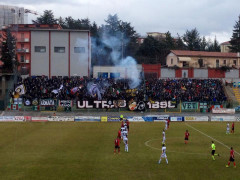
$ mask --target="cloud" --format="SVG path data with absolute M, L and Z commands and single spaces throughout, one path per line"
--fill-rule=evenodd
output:
M 232 30 L 236 20 L 237 20 L 239 13 L 239 0 L 203 0 L 199 1 L 193 0 L 168 0 L 170 1 L 162 0 L 123 0 L 119 1 L 107 0 L 54 0 L 50 1 L 44 0 L 39 1 L 31 0 L 24 0 L 20 1 L 16 0 L 8 0 L 7 3 L 17 5 L 26 6 L 41 13 L 46 9 L 52 9 L 56 17 L 62 16 L 63 17 L 71 16 L 75 18 L 84 18 L 88 17 L 91 21 L 96 21 L 98 25 L 101 25 L 107 17 L 108 14 L 117 14 L 121 20 L 129 22 L 133 25 L 138 33 L 144 35 L 148 32 L 154 31 L 159 32 L 165 32 L 170 31 L 175 37 L 178 32 L 181 36 L 189 29 L 197 28 L 201 35 L 208 36 L 214 33 L 218 34 L 217 39 L 226 39 L 231 37 Z M 231 36 L 226 37 L 226 33 Z

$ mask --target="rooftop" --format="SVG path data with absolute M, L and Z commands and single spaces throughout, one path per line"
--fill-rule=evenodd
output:
M 177 56 L 182 56 L 199 57 L 216 57 L 235 58 L 239 57 L 237 55 L 237 53 L 231 53 L 215 52 L 200 51 L 196 51 L 180 50 L 171 50 L 171 52 Z

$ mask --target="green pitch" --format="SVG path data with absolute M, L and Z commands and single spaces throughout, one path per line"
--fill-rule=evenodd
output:
M 170 129 L 166 131 L 166 141 L 167 153 L 169 164 L 163 159 L 160 165 L 157 163 L 161 152 L 162 130 L 165 123 L 130 123 L 129 144 L 129 153 L 125 153 L 123 143 L 121 143 L 121 153 L 114 155 L 114 140 L 120 127 L 120 123 L 92 123 L 70 122 L 49 122 L 47 123 L 0 123 L 0 179 L 6 180 L 11 179 L 36 180 L 40 179 L 44 180 L 51 179 L 61 180 L 62 179 L 70 180 L 81 179 L 150 179 L 195 179 L 217 179 L 239 179 L 240 169 L 240 158 L 239 154 L 235 153 L 235 158 L 237 166 L 235 170 L 232 165 L 228 168 L 225 167 L 229 157 L 229 150 L 226 146 L 233 146 L 236 151 L 240 153 L 240 132 L 239 127 L 240 123 L 236 123 L 235 129 L 235 134 L 225 135 L 226 123 L 221 122 L 217 123 L 201 122 L 203 123 L 187 123 L 197 129 L 221 142 L 222 144 L 215 141 L 216 147 L 216 153 L 220 153 L 220 157 L 216 157 L 214 162 L 211 157 L 211 139 L 188 126 L 184 123 L 180 122 L 170 123 Z M 190 134 L 189 140 L 189 144 L 184 144 L 184 133 L 187 128 Z

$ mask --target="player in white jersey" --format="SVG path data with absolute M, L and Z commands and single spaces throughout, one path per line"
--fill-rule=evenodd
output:
M 121 127 L 121 137 L 123 140 L 123 134 L 125 130 L 125 128 L 123 127 Z
M 163 137 L 162 144 L 165 144 L 166 139 L 165 132 L 165 131 L 164 128 L 162 133 Z
M 125 151 L 128 152 L 128 136 L 126 136 L 128 135 L 124 136 L 123 141 L 125 145 Z
M 230 134 L 230 126 L 228 122 L 227 125 L 226 134 Z
M 164 143 L 162 146 L 162 153 L 158 162 L 159 165 L 161 163 L 161 159 L 164 158 L 165 158 L 167 165 L 168 163 L 166 152 L 166 148 Z
M 169 121 L 165 120 L 165 130 L 169 129 L 168 128 L 168 122 Z

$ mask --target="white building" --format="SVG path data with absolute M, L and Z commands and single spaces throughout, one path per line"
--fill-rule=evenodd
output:
M 31 31 L 31 46 L 30 50 L 31 54 L 30 70 L 30 74 L 39 76 L 43 75 L 51 77 L 54 76 L 90 76 L 91 60 L 90 32 L 86 30 L 70 30 L 48 29 L 35 29 Z

